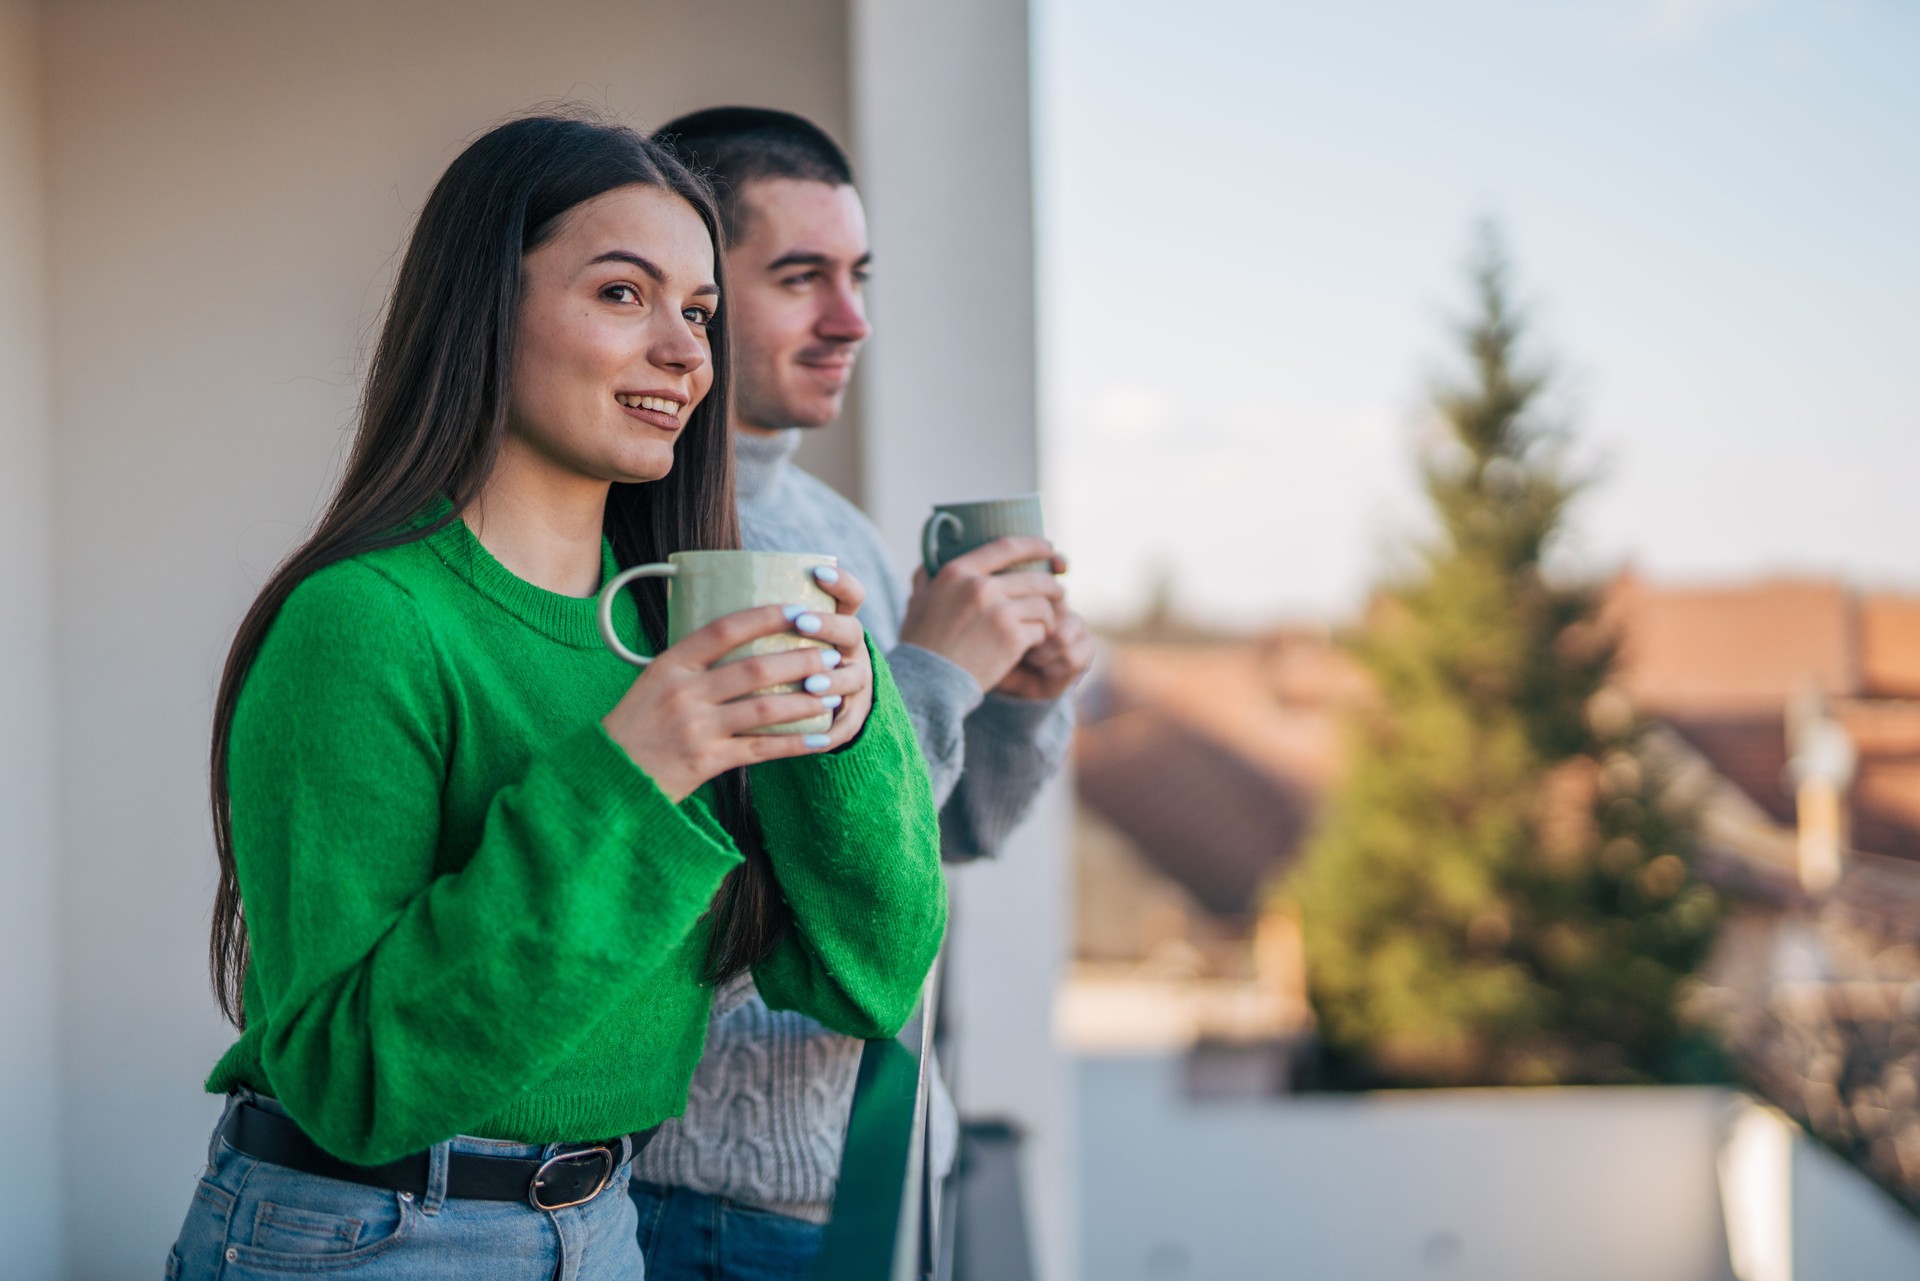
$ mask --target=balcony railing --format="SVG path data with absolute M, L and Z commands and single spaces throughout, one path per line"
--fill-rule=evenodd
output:
M 943 962 L 930 975 L 918 1016 L 899 1039 L 867 1041 L 863 1049 L 832 1215 L 812 1275 L 819 1281 L 1026 1281 L 1032 1276 L 1018 1168 L 1018 1131 L 997 1122 L 963 1126 L 954 1176 L 942 1181 L 932 1167 L 930 1112 Z

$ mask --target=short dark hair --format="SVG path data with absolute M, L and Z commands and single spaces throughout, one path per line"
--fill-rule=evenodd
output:
M 797 114 L 766 108 L 724 106 L 693 112 L 661 125 L 652 138 L 673 153 L 685 166 L 706 179 L 713 188 L 728 240 L 737 240 L 744 229 L 746 211 L 740 198 L 747 185 L 755 180 L 781 178 L 821 182 L 833 186 L 854 185 L 854 173 L 845 152 L 825 130 Z

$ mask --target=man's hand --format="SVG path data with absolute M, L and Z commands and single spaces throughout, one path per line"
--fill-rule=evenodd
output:
M 1029 653 L 1044 644 L 1055 630 L 1065 593 L 1052 574 L 1041 572 L 996 573 L 1019 562 L 1053 560 L 1053 549 L 1043 538 L 1013 537 L 998 540 L 949 561 L 933 579 L 916 570 L 913 589 L 900 630 L 900 639 L 946 657 L 974 677 L 983 691 L 999 688 Z
M 1023 699 L 1050 701 L 1064 696 L 1089 668 L 1094 656 L 1094 641 L 1083 619 L 1061 604 L 1057 624 L 1047 639 L 1026 654 L 1022 659 L 994 689 L 999 693 Z

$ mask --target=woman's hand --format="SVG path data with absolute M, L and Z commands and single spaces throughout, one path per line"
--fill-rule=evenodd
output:
M 773 604 L 723 617 L 661 652 L 602 721 L 609 735 L 672 801 L 678 802 L 711 779 L 735 767 L 831 750 L 849 741 L 860 729 L 871 706 L 871 673 L 863 629 L 854 615 L 865 592 L 846 571 L 827 571 L 820 584 L 836 601 L 836 614 L 818 614 Z M 716 666 L 727 654 L 755 639 L 793 631 L 826 643 L 832 649 L 811 646 Z M 814 717 L 824 710 L 834 713 L 832 728 L 825 734 L 752 734 L 757 728 Z M 754 695 L 757 689 L 803 681 L 806 692 Z
M 836 601 L 836 614 L 822 618 L 823 629 L 814 636 L 836 647 L 841 659 L 828 695 L 838 694 L 844 699 L 836 709 L 835 722 L 828 736 L 827 751 L 850 743 L 864 725 L 872 705 L 872 675 L 864 627 L 856 616 L 865 596 L 864 586 L 846 569 L 822 568 L 814 572 L 819 585 Z

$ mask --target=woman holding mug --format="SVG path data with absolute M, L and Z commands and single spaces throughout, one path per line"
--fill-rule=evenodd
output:
M 651 1127 L 683 1109 L 714 984 L 749 969 L 765 997 L 856 1036 L 892 1036 L 910 1015 L 945 926 L 935 809 L 905 710 L 854 616 L 862 591 L 849 575 L 821 574 L 837 614 L 763 608 L 731 614 L 666 648 L 666 590 L 655 578 L 616 598 L 612 625 L 626 644 L 657 656 L 640 675 L 601 645 L 594 596 L 612 573 L 680 551 L 738 546 L 725 416 L 727 362 L 715 214 L 703 185 L 633 130 L 575 119 L 534 116 L 491 130 L 452 163 L 427 202 L 404 255 L 344 477 L 316 530 L 270 578 L 238 631 L 216 701 L 211 787 L 221 870 L 211 947 L 215 994 L 242 1032 L 207 1084 L 230 1098 L 167 1271 L 170 1278 L 245 1277 L 350 1268 L 361 1278 L 636 1278 L 642 1273 L 625 1167 Z M 826 643 L 721 666 L 716 661 L 750 640 L 794 630 Z M 752 733 L 825 711 L 834 719 L 820 735 Z M 804 682 L 803 693 L 753 694 L 782 682 Z

